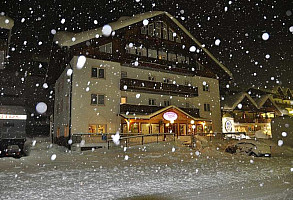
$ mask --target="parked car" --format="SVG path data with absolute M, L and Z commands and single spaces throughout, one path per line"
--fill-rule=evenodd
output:
M 10 156 L 18 158 L 22 157 L 21 156 L 21 150 L 18 145 L 11 145 L 6 148 L 4 152 L 5 152 L 5 156 Z
M 226 150 L 225 151 L 229 153 L 236 154 L 245 154 L 249 156 L 262 157 L 271 157 L 271 150 L 270 146 L 267 145 L 257 141 L 253 141 L 249 140 L 250 141 L 242 141 L 244 140 L 236 142 L 235 142 L 227 146 Z

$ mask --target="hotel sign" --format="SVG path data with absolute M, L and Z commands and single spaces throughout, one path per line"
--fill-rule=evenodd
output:
M 177 119 L 178 115 L 174 112 L 167 112 L 163 114 L 163 118 L 166 120 L 171 121 L 175 121 Z
M 27 115 L 20 115 L 6 114 L 0 114 L 0 120 L 25 120 L 27 119 Z

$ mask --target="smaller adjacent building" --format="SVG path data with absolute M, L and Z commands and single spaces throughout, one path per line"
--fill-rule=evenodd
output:
M 266 89 L 261 89 L 251 88 L 246 91 L 248 92 L 240 92 L 233 95 L 227 95 L 221 103 L 222 115 L 222 129 L 223 133 L 236 132 L 242 132 L 249 136 L 256 137 L 260 137 L 271 138 L 273 134 L 272 127 L 272 121 L 280 116 L 291 115 L 292 106 L 293 104 L 292 98 L 292 94 L 291 89 L 278 87 L 274 87 L 272 90 Z

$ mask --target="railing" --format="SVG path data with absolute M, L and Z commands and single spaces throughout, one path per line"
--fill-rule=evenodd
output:
M 164 94 L 171 95 L 180 95 L 193 97 L 198 96 L 198 88 L 196 87 L 182 85 L 170 84 L 159 82 L 148 81 L 135 79 L 123 78 L 120 81 L 120 90 L 141 90 L 148 91 L 154 93 Z M 124 88 L 126 84 L 127 88 Z
M 121 136 L 119 140 L 121 144 L 124 140 L 124 143 L 126 147 L 130 145 L 131 143 L 137 145 L 142 145 L 148 143 L 157 143 L 160 141 L 159 137 L 161 136 L 161 141 L 165 141 L 167 140 L 167 136 L 173 136 L 172 141 L 175 141 L 176 137 L 177 136 L 173 133 L 158 133 L 156 134 L 149 134 L 143 135 L 145 134 L 134 135 L 122 137 Z M 110 147 L 110 143 L 113 142 L 113 139 L 109 139 L 108 141 L 107 139 L 108 146 L 108 150 Z M 145 139 L 148 138 L 149 138 L 149 140 Z M 170 137 L 169 140 L 170 142 Z
M 165 107 L 157 106 L 139 105 L 125 104 L 121 104 L 120 107 L 120 113 L 127 113 L 125 112 L 140 114 L 150 114 L 155 112 L 159 110 L 164 108 Z M 200 118 L 199 109 L 195 108 L 181 108 L 180 106 L 180 109 L 192 116 Z

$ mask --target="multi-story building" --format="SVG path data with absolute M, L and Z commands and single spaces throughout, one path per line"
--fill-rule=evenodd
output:
M 153 133 L 172 132 L 178 135 L 185 135 L 206 132 L 221 132 L 221 117 L 219 87 L 219 80 L 226 84 L 232 77 L 231 72 L 224 66 L 173 17 L 165 12 L 155 11 L 128 17 L 122 17 L 117 21 L 96 29 L 80 33 L 58 32 L 54 38 L 55 44 L 50 65 L 57 67 L 62 72 L 55 85 L 54 131 L 56 138 L 66 138 L 81 133 L 114 133 L 118 131 L 122 133 L 140 133 L 144 134 Z
M 8 60 L 7 56 L 9 51 L 9 47 L 11 35 L 11 31 L 14 25 L 14 21 L 10 18 L 6 16 L 0 16 L 0 71 L 2 68 L 3 70 L 5 65 L 8 61 Z

